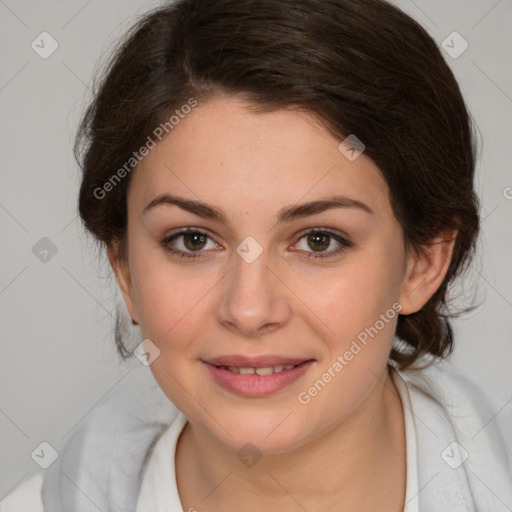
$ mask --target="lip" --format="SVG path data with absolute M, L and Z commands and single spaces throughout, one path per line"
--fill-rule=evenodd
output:
M 215 382 L 220 386 L 228 391 L 244 397 L 264 397 L 274 394 L 288 386 L 301 377 L 316 361 L 312 359 L 307 360 L 286 358 L 278 359 L 274 358 L 270 359 L 260 358 L 240 358 L 236 359 L 234 355 L 233 358 L 227 358 L 221 360 L 238 361 L 238 364 L 223 364 L 223 366 L 259 367 L 272 366 L 280 364 L 298 364 L 295 368 L 266 376 L 237 374 L 226 369 L 215 365 L 210 362 L 202 361 Z M 275 361 L 278 360 L 283 362 L 268 364 L 268 361 Z M 256 360 L 263 361 L 263 364 L 260 363 L 256 364 Z M 244 364 L 239 364 L 241 360 Z

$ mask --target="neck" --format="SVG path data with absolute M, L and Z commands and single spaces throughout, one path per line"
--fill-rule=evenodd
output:
M 346 420 L 322 436 L 290 452 L 263 456 L 254 466 L 246 469 L 228 448 L 203 431 L 188 423 L 180 436 L 176 456 L 176 470 L 179 492 L 185 510 L 218 511 L 242 509 L 247 512 L 261 511 L 262 506 L 275 510 L 318 510 L 327 508 L 339 510 L 401 510 L 405 496 L 405 433 L 402 408 L 398 394 L 387 367 L 364 400 Z

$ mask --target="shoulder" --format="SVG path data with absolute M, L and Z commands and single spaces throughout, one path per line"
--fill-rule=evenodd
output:
M 141 365 L 131 368 L 125 375 L 122 385 L 112 390 L 105 399 L 96 404 L 70 434 L 69 438 L 60 450 L 58 460 L 42 473 L 26 480 L 1 501 L 0 512 L 42 512 L 46 510 L 89 510 L 91 499 L 100 510 L 109 510 L 111 506 L 117 510 L 128 510 L 138 494 L 140 482 L 140 473 L 148 450 L 157 435 L 176 418 L 178 411 L 156 384 L 147 368 Z M 87 489 L 86 495 L 76 489 Z
M 43 512 L 42 492 L 43 477 L 43 473 L 37 473 L 23 482 L 5 497 L 0 503 L 0 512 Z
M 418 368 L 409 368 L 399 372 L 412 389 L 421 391 L 437 401 L 447 409 L 452 410 L 463 409 L 465 413 L 471 413 L 484 416 L 490 413 L 504 412 L 501 418 L 507 422 L 512 421 L 512 400 L 500 397 L 484 387 L 472 377 L 454 366 L 450 361 L 437 358 L 421 360 L 429 365 Z
M 419 487 L 423 490 L 419 499 L 425 510 L 505 510 L 504 503 L 512 503 L 512 482 L 510 478 L 512 466 L 512 399 L 500 397 L 485 388 L 471 376 L 458 369 L 450 361 L 434 358 L 429 364 L 400 371 L 409 388 L 412 412 L 417 426 L 418 472 Z
M 512 439 L 510 435 L 512 428 L 512 399 L 500 397 L 484 387 L 472 377 L 455 367 L 450 361 L 437 358 L 433 358 L 428 366 L 417 369 L 408 369 L 399 372 L 408 385 L 413 405 L 417 407 L 416 412 L 421 414 L 420 408 L 425 412 L 431 412 L 449 422 L 455 430 L 455 433 L 469 445 L 488 445 L 489 451 L 488 455 L 494 454 L 498 459 L 508 460 L 512 468 Z

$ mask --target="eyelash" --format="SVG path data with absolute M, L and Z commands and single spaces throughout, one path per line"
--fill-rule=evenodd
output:
M 325 228 L 312 228 L 300 236 L 299 241 L 311 234 L 318 233 L 324 234 L 329 236 L 339 243 L 341 245 L 337 249 L 326 252 L 308 252 L 307 259 L 323 260 L 337 256 L 353 245 L 350 241 L 340 235 Z M 173 240 L 188 234 L 199 234 L 211 239 L 208 233 L 198 228 L 187 228 L 163 239 L 161 244 L 165 251 L 182 259 L 187 259 L 204 258 L 201 254 L 202 250 L 187 252 L 176 249 L 169 245 Z

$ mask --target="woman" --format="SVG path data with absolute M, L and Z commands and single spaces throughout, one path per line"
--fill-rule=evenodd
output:
M 143 407 L 111 403 L 95 411 L 48 472 L 26 482 L 2 504 L 7 512 L 34 501 L 34 510 L 212 511 L 259 510 L 499 511 L 511 509 L 512 412 L 444 361 L 454 345 L 447 300 L 448 286 L 470 262 L 479 228 L 478 204 L 473 187 L 475 160 L 471 121 L 459 88 L 434 41 L 414 20 L 382 0 L 182 0 L 144 16 L 112 57 L 77 139 L 77 155 L 84 169 L 78 208 L 87 229 L 105 248 L 133 323 L 139 325 L 144 342 L 133 351 L 148 365 L 167 402 L 156 391 Z M 156 420 L 162 408 L 169 414 L 163 425 Z M 122 355 L 132 352 L 117 335 Z M 171 402 L 180 412 L 171 415 Z

